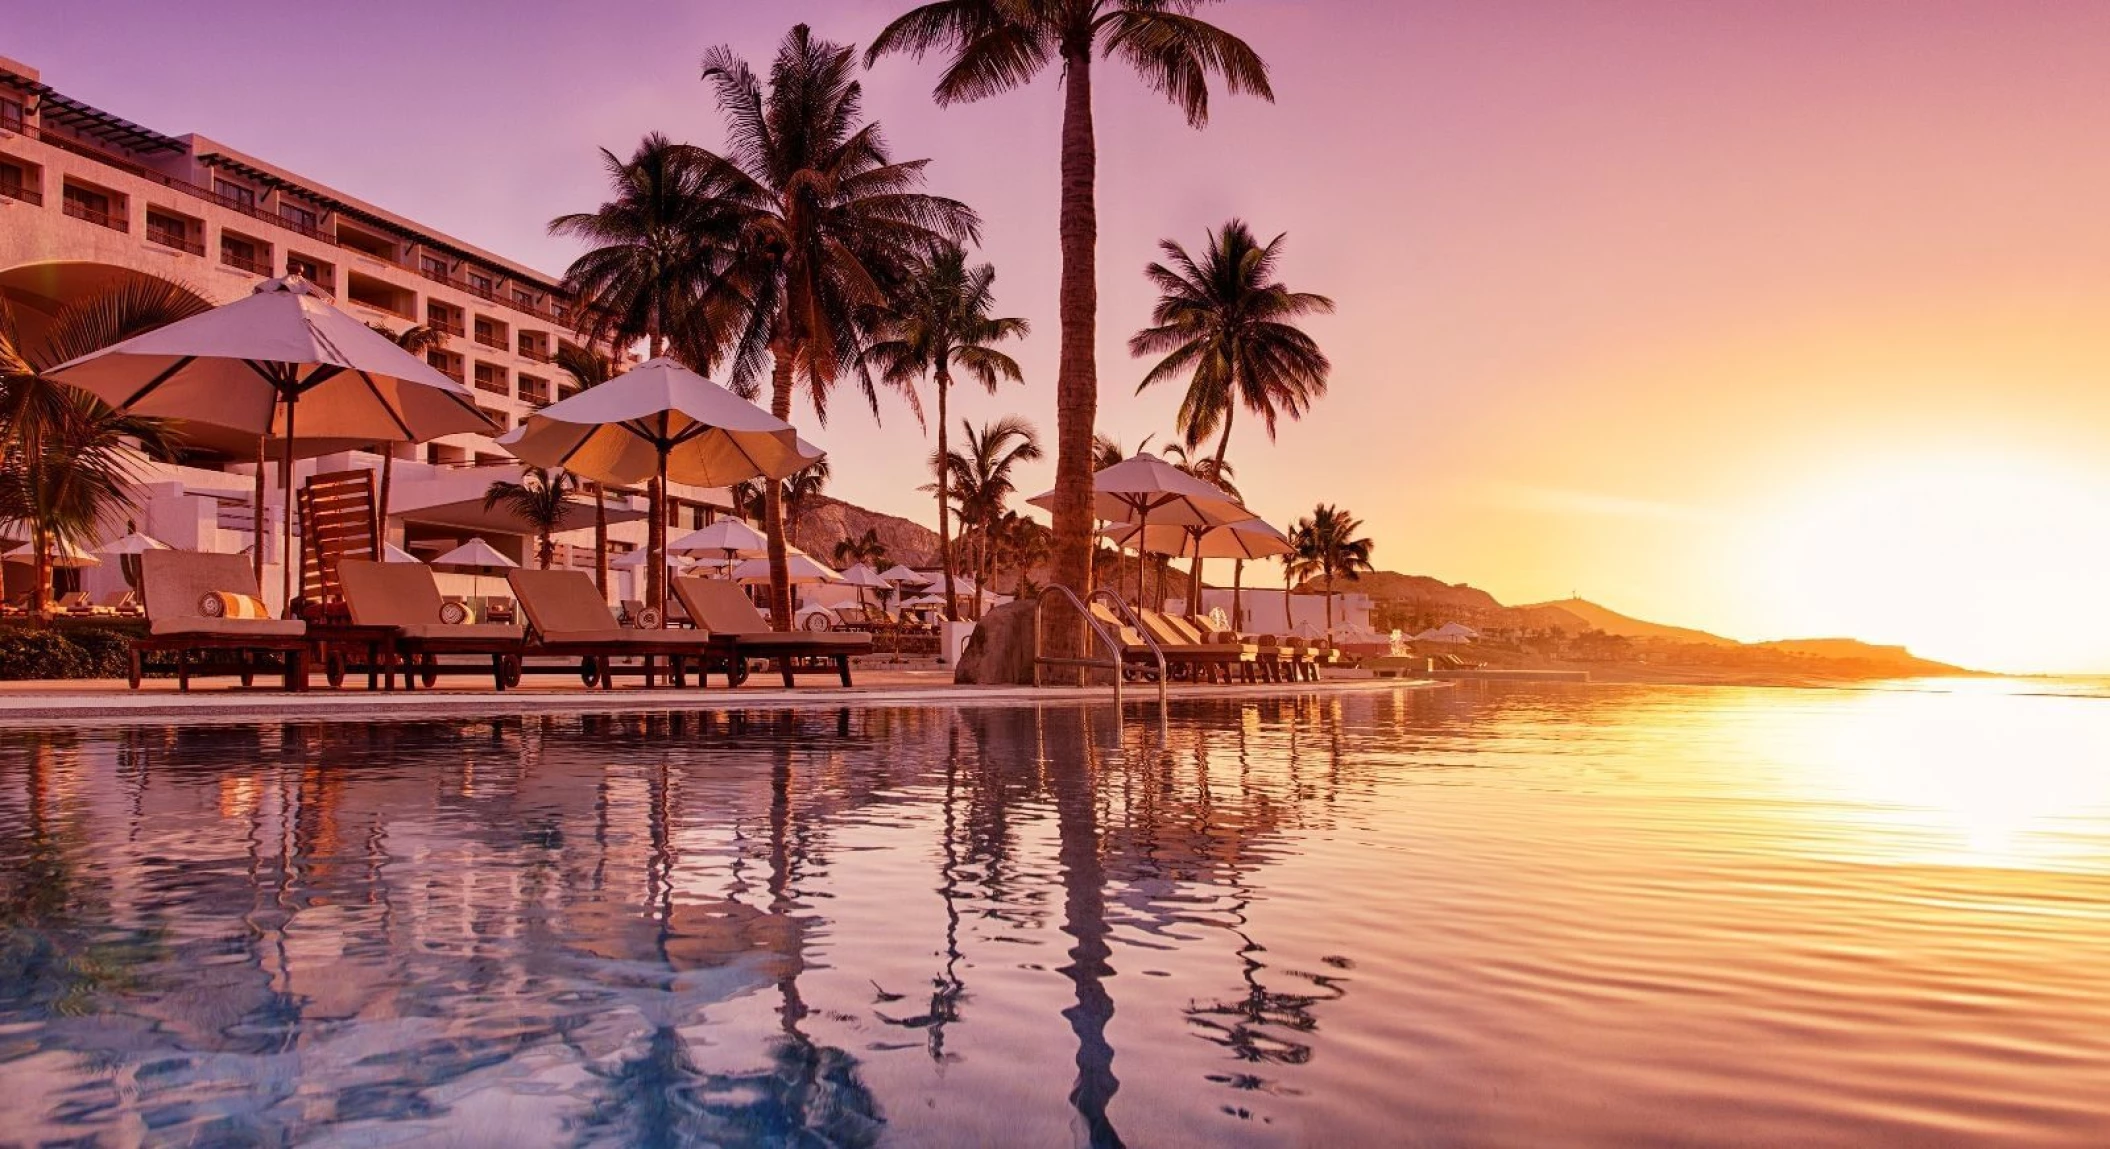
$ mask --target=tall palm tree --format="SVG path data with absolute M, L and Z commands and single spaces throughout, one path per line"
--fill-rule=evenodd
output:
M 1051 63 L 1059 61 L 1065 99 L 1061 142 L 1059 227 L 1061 256 L 1054 579 L 1082 593 L 1089 589 L 1094 520 L 1091 511 L 1092 441 L 1097 413 L 1096 338 L 1096 154 L 1091 97 L 1094 54 L 1122 60 L 1199 128 L 1208 121 L 1210 76 L 1218 77 L 1230 91 L 1273 99 L 1265 63 L 1244 41 L 1192 15 L 1203 0 L 932 0 L 907 11 L 876 36 L 866 54 L 867 66 L 884 54 L 941 52 L 950 57 L 933 93 L 940 107 L 980 99 L 1026 85 Z
M 536 535 L 538 567 L 547 571 L 553 561 L 555 548 L 553 534 L 561 528 L 569 510 L 569 496 L 578 486 L 578 480 L 567 471 L 537 467 L 526 467 L 519 481 L 495 480 L 486 489 L 483 504 L 487 510 L 502 504 L 512 514 L 532 527 Z
M 607 381 L 613 375 L 614 365 L 608 357 L 582 346 L 566 344 L 559 347 L 555 360 L 556 365 L 571 377 L 580 390 L 589 389 Z M 607 494 L 606 485 L 595 481 L 591 486 L 594 503 L 595 580 L 597 589 L 605 600 L 609 592 Z
M 821 495 L 832 477 L 832 464 L 825 457 L 777 483 L 768 484 L 764 490 L 763 510 L 766 517 L 768 492 L 773 489 L 778 493 L 784 519 L 794 534 L 812 500 Z
M 992 317 L 994 265 L 968 265 L 964 248 L 950 243 L 916 268 L 909 282 L 875 318 L 872 342 L 863 356 L 889 382 L 906 388 L 927 374 L 936 386 L 937 460 L 948 458 L 948 394 L 955 367 L 994 394 L 1000 380 L 1023 381 L 1018 362 L 991 345 L 1003 340 L 1026 335 L 1030 327 L 1025 319 Z M 939 544 L 947 619 L 956 620 L 947 468 L 935 467 Z
M 1372 570 L 1371 557 L 1374 547 L 1373 540 L 1357 535 L 1363 528 L 1362 520 L 1333 505 L 1319 504 L 1310 517 L 1299 521 L 1297 533 L 1291 537 L 1299 548 L 1298 556 L 1308 574 L 1315 573 L 1322 577 L 1326 603 L 1326 625 L 1328 641 L 1332 641 L 1333 623 L 1332 597 L 1336 576 L 1357 582 L 1362 572 Z
M 1017 491 L 1013 474 L 1017 465 L 1044 457 L 1035 428 L 1023 418 L 1011 414 L 977 428 L 963 419 L 964 449 L 953 452 L 942 463 L 950 473 L 963 524 L 971 526 L 975 539 L 975 593 L 973 618 L 982 616 L 983 590 L 988 580 L 992 528 L 1005 512 L 1009 498 Z
M 1292 524 L 1286 531 L 1292 550 L 1279 557 L 1283 567 L 1283 599 L 1285 618 L 1285 632 L 1294 629 L 1291 607 L 1294 587 L 1317 573 L 1316 558 L 1318 551 L 1312 519 L 1304 516 Z
M 0 521 L 25 527 L 33 548 L 32 611 L 39 618 L 47 601 L 51 579 L 50 554 L 61 545 L 93 547 L 100 522 L 130 506 L 141 456 L 172 458 L 179 441 L 163 421 L 121 414 L 84 392 L 49 379 L 44 373 L 63 363 L 208 309 L 207 302 L 183 286 L 145 276 L 129 277 L 61 309 L 35 340 L 26 337 L 5 301 L 0 301 Z
M 870 371 L 858 369 L 865 316 L 909 277 L 911 267 L 943 245 L 978 238 L 979 220 L 966 204 L 920 192 L 926 160 L 894 162 L 875 122 L 864 119 L 853 48 L 816 39 L 804 24 L 789 31 L 771 66 L 767 85 L 726 45 L 705 55 L 702 72 L 727 123 L 726 153 L 700 153 L 713 210 L 737 222 L 736 236 L 714 248 L 706 306 L 714 344 L 725 349 L 734 386 L 754 390 L 769 364 L 771 413 L 789 421 L 795 392 L 803 388 L 818 418 L 825 422 L 828 395 L 844 372 L 857 369 L 863 392 L 877 415 L 877 389 Z M 765 487 L 765 522 L 771 570 L 771 603 L 779 626 L 788 627 L 792 618 L 781 492 Z
M 700 372 L 710 366 L 715 348 L 704 325 L 700 300 L 711 270 L 714 246 L 736 232 L 737 222 L 712 195 L 702 151 L 654 132 L 643 137 L 628 161 L 605 149 L 600 150 L 612 197 L 594 211 L 560 215 L 547 226 L 551 234 L 582 240 L 591 246 L 566 269 L 563 286 L 577 299 L 576 332 L 590 345 L 603 340 L 621 348 L 645 340 L 649 357 L 657 358 L 672 345 L 679 359 Z M 652 554 L 662 553 L 666 526 L 665 493 L 655 477 L 647 482 L 650 516 L 647 545 Z M 645 575 L 647 601 L 664 602 L 664 571 L 649 563 Z M 596 570 L 605 596 L 607 579 L 603 565 Z
M 1177 414 L 1178 428 L 1188 444 L 1197 444 L 1221 430 L 1212 460 L 1220 471 L 1224 465 L 1235 415 L 1241 406 L 1261 418 L 1272 442 L 1281 415 L 1298 418 L 1325 392 L 1330 363 L 1312 339 L 1294 323 L 1306 315 L 1332 312 L 1332 300 L 1320 295 L 1291 291 L 1274 279 L 1285 236 L 1259 244 L 1244 221 L 1234 218 L 1212 234 L 1198 262 L 1176 241 L 1160 241 L 1165 261 L 1150 264 L 1145 273 L 1160 292 L 1150 326 L 1137 333 L 1129 342 L 1131 354 L 1164 356 L 1141 380 L 1137 391 L 1184 376 L 1189 383 Z

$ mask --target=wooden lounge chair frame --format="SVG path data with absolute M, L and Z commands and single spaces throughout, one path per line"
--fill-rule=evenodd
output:
M 845 688 L 853 685 L 850 657 L 873 651 L 872 634 L 852 632 L 780 632 L 769 629 L 765 620 L 734 582 L 686 575 L 673 579 L 674 590 L 691 618 L 710 632 L 713 662 L 727 670 L 729 686 L 737 687 L 747 679 L 749 659 L 773 661 L 785 688 L 794 688 L 797 675 L 834 673 Z
M 439 619 L 442 599 L 430 569 L 422 564 L 389 563 L 347 558 L 336 564 L 333 575 L 356 627 L 391 627 L 395 633 L 385 650 L 382 677 L 387 688 L 393 689 L 395 667 L 402 666 L 405 689 L 415 691 L 420 682 L 430 689 L 442 674 L 489 673 L 498 692 L 519 684 L 526 638 L 520 628 L 485 624 L 448 625 Z M 474 656 L 490 660 L 488 665 L 441 663 L 442 656 Z M 342 670 L 333 663 L 330 668 L 333 685 L 342 678 Z
M 132 640 L 128 662 L 128 685 L 137 690 L 143 677 L 145 655 L 175 654 L 179 691 L 187 692 L 194 673 L 225 673 L 237 675 L 246 688 L 263 668 L 254 658 L 259 655 L 281 655 L 284 689 L 306 691 L 309 647 L 305 625 L 297 620 L 208 619 L 197 611 L 200 598 L 212 590 L 256 594 L 254 571 L 247 556 L 156 550 L 142 555 L 142 581 L 150 632 Z
M 694 662 L 704 685 L 706 664 L 713 651 L 711 636 L 695 630 L 626 628 L 620 625 L 585 571 L 516 569 L 508 572 L 508 583 L 529 624 L 527 655 L 580 659 L 577 670 L 586 685 L 611 689 L 618 673 L 641 673 L 647 688 L 658 684 L 661 659 L 666 661 L 665 676 L 671 686 L 686 686 L 687 667 Z M 638 666 L 617 665 L 615 659 L 641 659 Z

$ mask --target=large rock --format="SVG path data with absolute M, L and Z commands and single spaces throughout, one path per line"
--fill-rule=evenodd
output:
M 1029 600 L 1021 600 L 995 607 L 987 611 L 968 640 L 955 671 L 955 683 L 960 684 L 997 685 L 1030 685 L 1033 680 L 1033 617 L 1036 604 Z

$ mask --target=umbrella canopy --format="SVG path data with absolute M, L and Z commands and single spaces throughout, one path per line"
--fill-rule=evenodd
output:
M 597 481 L 630 486 L 662 474 L 672 481 L 699 486 L 725 486 L 757 478 L 781 479 L 816 461 L 806 455 L 790 425 L 667 357 L 645 362 L 602 383 L 531 414 L 518 428 L 497 440 L 521 459 L 536 466 L 560 467 Z
M 494 428 L 475 406 L 472 392 L 333 305 L 303 279 L 291 276 L 259 283 L 251 295 L 60 365 L 49 376 L 92 393 L 117 409 L 133 414 L 186 420 L 272 438 L 323 437 L 363 442 L 418 441 L 456 432 L 488 433 Z
M 759 557 L 765 553 L 767 541 L 765 536 L 744 521 L 729 518 L 719 520 L 708 526 L 695 530 L 668 544 L 668 552 L 688 554 L 711 554 L 743 558 Z
M 96 554 L 112 556 L 126 556 L 142 554 L 150 550 L 162 550 L 171 549 L 168 544 L 137 531 L 133 531 L 94 548 Z
M 416 556 L 392 543 L 384 544 L 382 561 L 393 563 L 415 563 L 421 561 Z
M 460 431 L 487 434 L 497 430 L 476 407 L 471 391 L 331 304 L 300 276 L 263 281 L 249 296 L 121 342 L 53 369 L 49 376 L 89 392 L 125 413 L 185 420 L 269 438 L 296 441 L 302 436 L 375 442 L 417 442 Z M 282 591 L 290 597 L 293 568 L 291 474 L 293 449 L 280 458 L 281 484 L 287 490 Z
M 1182 555 L 1204 558 L 1258 559 L 1288 553 L 1294 548 L 1285 534 L 1264 520 L 1251 519 L 1201 530 L 1197 546 L 1195 528 L 1162 525 L 1154 522 L 1149 526 L 1129 525 L 1108 532 L 1107 537 L 1117 545 L 1150 553 Z
M 935 594 L 929 594 L 905 600 L 901 605 L 903 609 L 941 607 L 945 605 L 944 596 Z
M 1227 492 L 1148 453 L 1141 453 L 1099 471 L 1093 476 L 1094 516 L 1102 521 L 1183 526 L 1214 526 L 1255 517 Z M 1031 504 L 1052 510 L 1056 492 L 1050 491 L 1026 500 Z
M 485 542 L 481 537 L 473 537 L 465 543 L 431 560 L 431 565 L 505 569 L 518 567 L 517 563 Z
M 55 542 L 47 548 L 48 564 L 54 567 L 81 568 L 101 565 L 101 560 L 93 553 L 71 542 Z M 36 555 L 33 543 L 26 543 L 2 556 L 9 561 L 34 563 Z
M 795 551 L 789 554 L 787 564 L 790 580 L 793 584 L 812 583 L 840 583 L 844 581 L 843 576 L 806 554 Z M 742 582 L 768 582 L 771 576 L 768 561 L 764 559 L 751 559 L 741 563 L 732 570 L 732 578 Z
M 665 483 L 670 480 L 704 487 L 721 487 L 753 479 L 779 480 L 818 461 L 819 449 L 804 450 L 791 425 L 665 356 L 646 362 L 535 413 L 497 442 L 531 465 L 563 468 L 599 482 L 626 485 L 657 478 L 659 504 L 654 507 L 655 522 L 664 523 Z M 655 605 L 666 619 L 664 580 L 654 578 L 647 587 L 659 591 Z M 664 531 L 653 529 L 654 544 L 664 548 Z
M 900 563 L 879 574 L 881 578 L 893 584 L 922 587 L 932 585 L 931 579 Z
M 863 588 L 891 589 L 891 585 L 876 571 L 868 564 L 860 562 L 849 567 L 840 572 L 841 580 L 848 585 Z

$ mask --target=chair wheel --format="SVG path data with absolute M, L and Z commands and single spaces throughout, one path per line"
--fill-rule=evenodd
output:
M 590 687 L 597 685 L 599 678 L 597 660 L 590 658 L 582 660 L 580 671 L 580 676 L 585 686 Z
M 421 677 L 423 685 L 428 689 L 435 687 L 438 677 L 438 663 L 437 656 L 432 654 L 425 654 L 421 661 Z
M 329 686 L 334 689 L 343 686 L 347 673 L 347 665 L 345 657 L 341 651 L 332 650 L 325 656 L 324 663 L 325 678 Z
M 509 655 L 504 657 L 502 665 L 504 684 L 507 689 L 518 687 L 523 677 L 522 660 L 518 655 Z
M 136 649 L 130 652 L 128 660 L 128 683 L 130 688 L 137 689 L 141 686 L 143 675 L 142 657 Z

